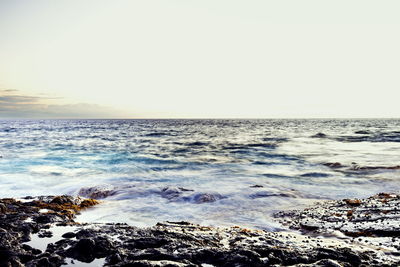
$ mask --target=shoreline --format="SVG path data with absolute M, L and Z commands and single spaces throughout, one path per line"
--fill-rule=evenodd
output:
M 118 223 L 80 223 L 75 221 L 76 214 L 99 203 L 98 200 L 67 196 L 28 197 L 20 200 L 8 198 L 0 200 L 0 266 L 73 266 L 77 263 L 88 263 L 84 266 L 261 266 L 394 266 L 400 265 L 400 210 L 396 209 L 400 201 L 400 195 L 394 194 L 382 193 L 366 199 L 352 199 L 325 201 L 303 210 L 279 212 L 275 214 L 276 220 L 296 231 L 271 232 L 237 227 L 209 227 L 187 222 L 162 222 L 150 227 L 136 227 Z

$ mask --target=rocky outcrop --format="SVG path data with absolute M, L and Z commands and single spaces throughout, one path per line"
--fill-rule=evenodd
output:
M 95 186 L 89 187 L 84 187 L 79 190 L 78 195 L 84 197 L 95 199 L 103 199 L 105 198 L 113 195 L 116 194 L 116 190 L 114 187 L 106 185 L 99 185 Z
M 291 233 L 274 233 L 256 230 L 251 230 L 238 227 L 226 228 L 219 228 L 205 227 L 184 222 L 168 223 L 160 223 L 153 227 L 144 229 L 122 225 L 108 225 L 94 226 L 88 225 L 76 233 L 85 232 L 76 239 L 59 242 L 48 248 L 49 252 L 87 262 L 99 257 L 105 257 L 105 265 L 114 266 L 201 266 L 206 263 L 215 266 L 263 266 L 278 265 L 311 264 L 325 260 L 348 266 L 357 266 L 364 262 L 372 263 L 375 258 L 380 258 L 374 252 L 366 249 L 357 250 L 344 243 L 327 241 L 323 239 L 311 238 L 306 238 L 300 235 Z M 65 250 L 66 246 L 71 248 Z
M 217 193 L 197 193 L 193 191 L 195 190 L 178 187 L 165 187 L 160 191 L 160 195 L 164 198 L 165 198 L 171 201 L 182 201 L 191 202 L 197 204 L 207 203 L 210 202 L 214 202 L 225 197 Z
M 353 174 L 362 173 L 373 171 L 393 171 L 400 170 L 400 165 L 390 166 L 363 166 L 358 164 L 354 162 L 350 165 L 347 166 L 342 164 L 338 162 L 332 162 L 328 163 L 323 163 L 323 166 L 324 165 L 331 168 L 336 171 L 345 173 L 349 173 Z
M 326 201 L 304 210 L 298 211 L 280 212 L 274 215 L 283 223 L 293 229 L 299 230 L 305 234 L 312 235 L 319 235 L 337 237 L 347 240 L 379 249 L 389 255 L 397 257 L 400 255 L 400 195 L 396 194 L 381 193 L 365 199 L 347 199 L 336 201 Z
M 0 266 L 56 266 L 77 261 L 107 266 L 260 266 L 397 266 L 400 262 L 400 254 L 397 250 L 398 220 L 396 206 L 400 197 L 392 194 L 381 194 L 365 200 L 355 200 L 351 199 L 324 203 L 304 211 L 296 211 L 277 214 L 277 218 L 290 227 L 303 231 L 305 234 L 286 231 L 280 232 L 272 232 L 235 227 L 225 228 L 207 227 L 187 222 L 164 222 L 148 228 L 133 227 L 125 224 L 78 224 L 73 221 L 76 213 L 97 203 L 95 200 L 64 196 L 17 200 L 0 199 Z M 392 238 L 391 243 L 380 244 L 360 242 L 358 237 L 373 238 Z M 40 240 L 45 245 L 42 249 L 35 247 L 33 240 Z M 321 236 L 330 234 L 331 238 Z M 337 221 L 341 226 L 335 226 Z M 47 245 L 46 240 L 52 240 Z
M 29 265 L 34 261 L 36 266 L 60 266 L 63 262 L 63 258 L 59 255 L 47 253 L 23 243 L 31 240 L 31 234 L 37 234 L 42 237 L 48 237 L 52 235 L 51 231 L 47 231 L 52 225 L 59 224 L 74 224 L 73 217 L 82 210 L 98 203 L 96 200 L 90 199 L 75 198 L 68 196 L 58 196 L 54 197 L 49 197 L 29 198 L 18 200 L 8 198 L 0 200 L 0 266 L 18 266 Z M 45 265 L 50 261 L 53 265 Z

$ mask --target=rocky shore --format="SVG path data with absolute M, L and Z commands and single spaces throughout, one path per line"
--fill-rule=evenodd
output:
M 97 204 L 98 200 L 78 198 L 68 196 L 53 196 L 18 199 L 0 199 L 0 266 L 56 266 L 81 264 L 78 266 L 180 266 L 311 266 L 400 266 L 400 234 L 400 196 L 395 194 L 380 194 L 366 199 L 352 199 L 322 202 L 306 210 L 277 213 L 275 218 L 292 230 L 273 232 L 247 229 L 239 227 L 221 228 L 206 227 L 186 222 L 164 222 L 148 228 L 131 227 L 125 224 L 80 224 L 75 222 L 76 214 L 85 209 Z

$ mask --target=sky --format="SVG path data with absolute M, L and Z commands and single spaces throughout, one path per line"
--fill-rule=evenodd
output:
M 142 0 L 78 0 L 0 0 L 0 118 L 367 118 L 400 118 L 400 15 L 400 1 L 340 0 L 331 1 L 289 0 L 270 1 L 262 0 L 239 1 L 235 0 Z

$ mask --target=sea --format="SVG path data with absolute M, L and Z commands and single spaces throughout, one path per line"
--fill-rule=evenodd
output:
M 325 119 L 207 120 L 147 120 L 0 120 L 0 198 L 67 194 L 76 196 L 94 192 L 104 192 L 101 204 L 82 213 L 77 220 L 84 222 L 119 222 L 137 226 L 150 226 L 163 221 L 186 221 L 213 226 L 238 226 L 278 231 L 282 227 L 273 219 L 273 214 L 278 211 L 304 208 L 316 202 L 332 199 L 368 197 L 379 192 L 399 192 L 400 185 L 400 120 L 390 119 Z

